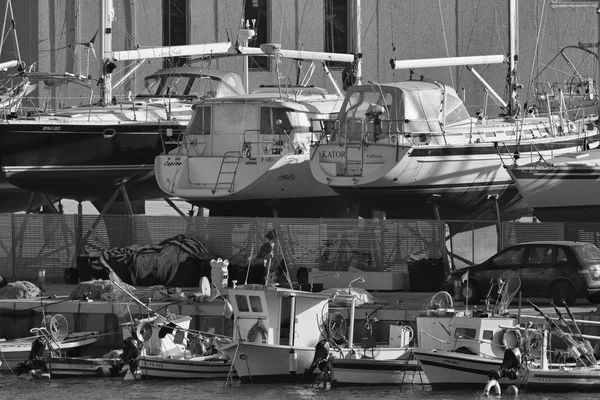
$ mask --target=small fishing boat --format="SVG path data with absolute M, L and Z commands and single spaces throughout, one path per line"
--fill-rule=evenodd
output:
M 132 358 L 128 372 L 124 379 L 153 379 L 157 378 L 180 379 L 233 379 L 236 375 L 231 360 L 222 352 L 218 350 L 220 346 L 230 342 L 230 338 L 210 332 L 202 332 L 190 328 L 191 316 L 176 316 L 169 313 L 165 316 L 158 314 L 146 306 L 133 294 L 117 283 L 118 288 L 139 304 L 145 307 L 151 316 L 123 324 L 122 334 L 126 342 L 132 339 L 140 341 L 138 348 L 139 354 Z M 209 296 L 211 292 L 207 277 L 203 277 L 201 287 L 204 295 Z
M 98 341 L 100 336 L 98 332 L 94 331 L 84 332 L 69 332 L 64 316 L 57 314 L 46 316 L 41 328 L 34 328 L 30 331 L 36 334 L 33 336 L 10 340 L 0 340 L 0 358 L 2 362 L 0 365 L 0 369 L 9 370 L 16 370 L 21 363 L 25 363 L 29 360 L 33 344 L 45 334 L 53 339 L 41 350 L 47 353 L 52 352 L 60 352 L 64 354 L 70 354 L 82 352 L 84 348 Z
M 491 381 L 491 370 L 499 373 L 493 378 L 500 385 L 511 385 L 517 382 L 516 368 L 520 367 L 520 356 L 519 347 L 522 336 L 518 329 L 519 323 L 517 316 L 508 315 L 507 308 L 520 288 L 520 277 L 510 270 L 501 275 L 491 287 L 486 300 L 486 309 L 460 312 L 445 318 L 417 317 L 418 346 L 411 349 L 419 363 L 433 390 L 482 388 L 486 382 Z
M 563 303 L 571 323 L 567 322 L 557 306 L 553 304 L 560 323 L 556 324 L 550 317 L 534 305 L 534 309 L 545 319 L 546 323 L 542 346 L 542 355 L 540 365 L 528 366 L 523 374 L 526 381 L 527 392 L 600 392 L 600 367 L 594 355 L 594 350 L 588 339 L 599 340 L 599 336 L 583 335 L 568 305 Z M 562 360 L 572 360 L 571 365 L 565 362 L 555 363 L 549 362 L 549 340 L 551 334 L 561 338 L 566 344 L 567 350 Z
M 364 386 L 383 385 L 419 385 L 424 386 L 429 384 L 426 376 L 422 371 L 418 363 L 415 359 L 404 359 L 384 360 L 362 359 L 334 358 L 330 360 L 331 364 L 331 386 L 333 387 L 366 385 Z

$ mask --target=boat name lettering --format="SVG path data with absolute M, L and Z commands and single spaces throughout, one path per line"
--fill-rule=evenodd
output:
M 321 150 L 321 158 L 345 158 L 346 156 L 345 151 L 337 150 Z
M 459 361 L 455 360 L 451 360 L 445 359 L 444 358 L 443 363 L 454 365 L 459 365 Z
M 384 157 L 380 154 L 368 154 L 367 153 L 366 158 L 382 158 Z
M 255 290 L 265 290 L 266 288 L 266 286 L 265 285 L 255 284 L 246 284 L 245 286 L 244 284 L 244 289 Z
M 292 181 L 296 179 L 296 178 L 294 174 L 282 174 L 278 177 L 278 181 Z
M 532 375 L 532 380 L 537 382 L 541 382 L 550 383 L 551 381 L 551 379 L 550 378 L 546 378 L 540 377 L 534 375 L 533 377 Z
M 180 166 L 184 163 L 180 160 L 168 160 L 164 162 L 164 166 L 166 167 L 179 166 Z
M 61 130 L 61 126 L 43 126 L 42 129 L 42 131 L 57 131 Z
M 255 159 L 250 159 L 245 162 L 246 165 L 257 165 L 257 160 Z
M 145 366 L 148 368 L 163 368 L 163 364 L 161 363 L 152 362 L 148 361 L 145 361 Z

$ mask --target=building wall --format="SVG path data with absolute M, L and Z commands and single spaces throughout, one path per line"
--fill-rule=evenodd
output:
M 393 1 L 361 0 L 362 80 L 382 82 L 409 78 L 409 71 L 390 69 L 390 58 L 404 59 L 493 54 L 505 54 L 508 50 L 508 2 L 496 0 L 409 0 Z M 22 53 L 38 57 L 39 71 L 86 73 L 87 61 L 85 49 L 73 43 L 88 41 L 100 27 L 100 2 L 96 0 L 26 0 L 14 3 L 17 20 L 38 19 L 25 30 Z M 519 77 L 524 86 L 520 97 L 522 102 L 531 101 L 531 90 L 528 83 L 541 67 L 531 68 L 549 62 L 563 46 L 597 40 L 597 18 L 593 8 L 553 8 L 544 0 L 521 0 L 519 6 Z M 261 26 L 257 29 L 270 29 L 272 42 L 281 43 L 282 48 L 324 51 L 324 0 L 270 0 L 271 16 L 268 27 Z M 135 45 L 149 46 L 162 44 L 162 0 L 114 0 L 116 19 L 113 26 L 113 49 L 118 50 L 128 49 Z M 189 37 L 191 43 L 226 41 L 228 36 L 235 41 L 241 21 L 243 0 L 189 0 Z M 439 80 L 453 85 L 460 92 L 464 89 L 467 104 L 472 110 L 484 103 L 484 92 L 475 77 L 463 67 L 425 69 L 415 70 L 415 77 Z M 41 97 L 69 95 L 71 104 L 87 103 L 91 89 L 97 97 L 99 89 L 93 81 L 90 89 L 76 86 L 50 88 L 43 86 L 39 91 Z M 505 64 L 475 67 L 500 95 L 504 95 L 507 70 Z M 138 78 L 133 86 L 124 86 L 119 94 L 124 95 L 130 90 L 135 94 L 143 89 L 142 77 L 162 67 L 162 60 L 147 60 L 134 76 Z M 277 83 L 277 75 L 272 66 L 271 71 L 250 72 L 250 87 Z M 211 67 L 242 72 L 242 59 L 238 57 L 212 61 Z M 97 80 L 100 70 L 101 40 L 97 39 L 95 45 L 98 61 L 90 56 L 90 74 Z M 311 84 L 333 89 L 318 64 Z M 292 77 L 296 74 L 291 61 L 284 61 L 279 69 L 281 75 Z M 553 68 L 546 78 L 553 80 L 562 78 L 557 71 L 568 69 L 564 63 Z M 128 67 L 120 64 L 114 76 L 115 82 Z M 340 69 L 331 72 L 341 86 Z M 535 64 L 536 53 L 540 64 Z M 575 56 L 575 65 L 581 59 Z M 37 42 L 31 39 L 37 34 Z M 593 68 L 587 74 L 594 74 Z

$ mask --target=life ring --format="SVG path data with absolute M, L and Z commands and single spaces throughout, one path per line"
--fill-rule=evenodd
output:
M 502 344 L 505 349 L 510 349 L 520 347 L 521 343 L 521 332 L 517 329 L 506 329 L 503 333 L 502 340 Z
M 260 333 L 262 337 L 262 343 L 267 343 L 268 341 L 268 333 L 265 327 L 262 325 L 260 321 L 257 321 L 251 328 L 248 332 L 247 338 L 248 342 L 254 342 L 256 338 L 257 333 Z

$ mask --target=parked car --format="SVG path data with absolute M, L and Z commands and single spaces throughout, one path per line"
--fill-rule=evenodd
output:
M 593 303 L 600 301 L 600 249 L 591 243 L 568 241 L 536 241 L 509 246 L 482 263 L 454 271 L 446 278 L 446 290 L 452 294 L 458 289 L 458 299 L 464 302 L 467 297 L 469 303 L 473 304 L 486 297 L 493 283 L 507 270 L 513 270 L 521 280 L 520 290 L 524 298 L 550 298 L 559 306 L 563 298 L 568 305 L 573 305 L 578 298 L 586 298 Z

